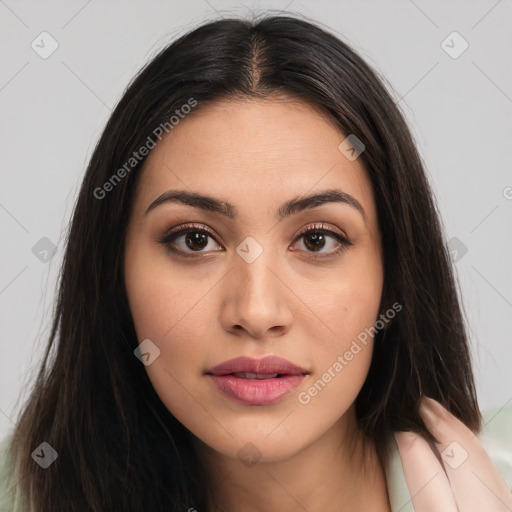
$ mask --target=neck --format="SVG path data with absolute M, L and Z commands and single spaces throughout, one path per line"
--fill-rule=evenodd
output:
M 367 512 L 381 512 L 390 511 L 389 500 L 384 469 L 377 455 L 373 442 L 367 439 L 365 444 L 363 434 L 356 428 L 352 428 L 355 424 L 355 416 L 352 411 L 352 421 L 347 421 L 348 413 L 323 436 L 285 460 L 271 461 L 260 461 L 249 467 L 245 466 L 238 460 L 222 455 L 200 442 L 197 447 L 200 457 L 204 462 L 215 493 L 215 504 L 211 504 L 210 512 L 259 512 L 263 510 L 289 512 L 304 510 L 311 512 L 353 512 L 363 510 Z

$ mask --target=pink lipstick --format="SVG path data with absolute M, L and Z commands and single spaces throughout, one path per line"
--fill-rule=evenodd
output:
M 238 403 L 246 405 L 269 405 L 277 402 L 296 389 L 308 373 L 306 370 L 286 360 L 276 356 L 269 356 L 259 359 L 254 359 L 246 357 L 235 358 L 208 369 L 206 373 L 225 396 Z

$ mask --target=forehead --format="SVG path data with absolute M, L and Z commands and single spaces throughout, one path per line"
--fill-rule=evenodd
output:
M 330 116 L 316 105 L 300 100 L 284 97 L 276 99 L 223 99 L 197 108 L 178 122 L 148 155 L 142 173 L 138 196 L 146 205 L 168 189 L 188 189 L 226 199 L 234 203 L 262 209 L 289 197 L 312 193 L 317 189 L 338 188 L 358 199 L 370 215 L 374 214 L 373 194 L 368 176 L 360 159 L 350 161 L 338 147 L 347 136 L 336 125 Z

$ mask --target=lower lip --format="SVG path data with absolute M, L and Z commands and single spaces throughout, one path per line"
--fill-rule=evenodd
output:
M 275 403 L 282 399 L 297 388 L 306 375 L 290 375 L 278 378 L 260 379 L 245 379 L 236 377 L 233 375 L 224 375 L 220 376 L 208 374 L 221 391 L 229 398 L 238 403 L 248 405 L 267 405 Z

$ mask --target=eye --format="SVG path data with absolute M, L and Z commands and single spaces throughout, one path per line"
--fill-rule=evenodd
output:
M 209 252 L 213 250 L 221 251 L 225 250 L 219 245 L 212 244 L 212 247 L 207 251 L 210 244 L 208 239 L 210 238 L 216 242 L 216 238 L 206 225 L 186 224 L 165 234 L 157 241 L 166 246 L 168 251 L 182 258 L 193 258 L 204 252 Z M 310 258 L 317 259 L 321 259 L 334 256 L 339 254 L 353 244 L 338 230 L 327 229 L 323 223 L 307 226 L 297 235 L 294 245 L 301 239 L 303 239 L 303 246 L 308 253 L 319 253 L 319 255 L 315 254 L 311 254 Z M 331 250 L 321 251 L 327 246 L 330 239 L 330 246 L 334 246 Z
M 158 242 L 164 244 L 170 252 L 180 257 L 187 258 L 194 257 L 193 253 L 206 252 L 202 250 L 208 248 L 209 243 L 207 238 L 215 239 L 210 230 L 205 225 L 187 224 L 177 229 L 165 234 Z M 217 245 L 217 249 L 224 250 Z M 191 249 L 190 253 L 187 249 Z M 184 240 L 180 241 L 181 237 Z
M 307 226 L 298 234 L 297 239 L 303 239 L 302 244 L 306 249 L 306 252 L 320 253 L 320 255 L 314 254 L 310 256 L 314 259 L 320 259 L 337 255 L 348 249 L 353 243 L 340 231 L 326 228 L 324 222 L 313 226 Z M 321 252 L 324 248 L 329 246 L 329 238 L 331 241 L 330 245 L 335 247 L 332 249 Z

